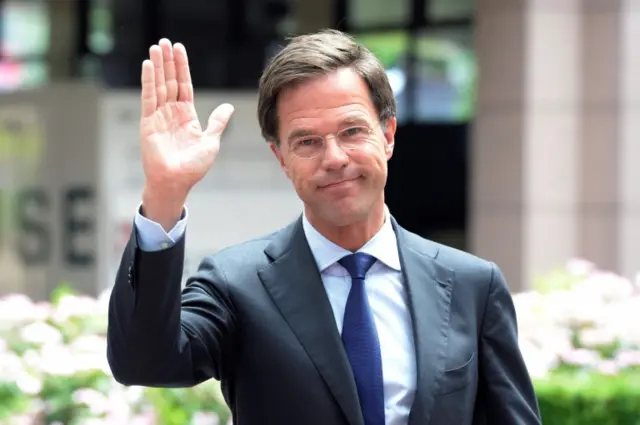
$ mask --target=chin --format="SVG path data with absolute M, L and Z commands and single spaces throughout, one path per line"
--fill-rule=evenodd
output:
M 361 206 L 349 205 L 346 203 L 338 202 L 322 209 L 322 218 L 333 225 L 339 227 L 343 227 L 351 225 L 355 223 L 365 221 L 369 214 L 372 208 Z

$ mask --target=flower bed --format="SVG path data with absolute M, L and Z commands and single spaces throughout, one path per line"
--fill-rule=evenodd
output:
M 635 282 L 596 268 L 593 264 L 578 259 L 568 262 L 566 269 L 546 276 L 535 283 L 532 291 L 514 295 L 519 324 L 520 345 L 531 375 L 534 377 L 544 425 L 637 425 L 640 420 L 640 274 Z
M 52 303 L 34 303 L 23 295 L 11 295 L 0 300 L 0 425 L 47 425 L 51 424 L 70 425 L 147 425 L 226 424 L 229 415 L 216 381 L 211 381 L 192 389 L 179 390 L 149 389 L 122 386 L 113 380 L 106 359 L 106 337 L 108 292 L 103 293 L 98 299 L 75 295 L 61 288 L 56 294 Z
M 212 380 L 193 389 L 146 389 L 122 386 L 112 379 L 106 359 L 107 291 L 96 299 L 72 294 L 63 287 L 55 293 L 51 303 L 34 303 L 23 295 L 13 295 L 0 299 L 0 424 L 15 425 L 107 425 L 151 425 L 224 424 L 229 421 L 229 413 L 220 393 L 219 385 Z M 535 384 L 545 425 L 637 425 L 640 417 L 640 298 L 640 284 L 600 270 L 585 261 L 571 261 L 565 269 L 542 278 L 534 284 L 534 290 L 514 295 L 520 330 L 520 345 Z

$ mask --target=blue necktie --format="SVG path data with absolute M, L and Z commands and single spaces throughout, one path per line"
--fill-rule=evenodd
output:
M 339 262 L 349 273 L 352 278 L 352 286 L 347 300 L 344 317 L 342 337 L 346 353 L 351 365 L 355 380 L 365 425 L 385 425 L 385 415 L 383 381 L 381 354 L 377 331 L 373 316 L 364 287 L 366 273 L 377 259 L 365 253 L 356 253 L 342 258 Z

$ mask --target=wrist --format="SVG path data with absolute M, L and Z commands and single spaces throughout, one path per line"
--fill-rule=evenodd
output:
M 160 189 L 155 189 L 149 186 L 145 186 L 142 197 L 142 205 L 141 212 L 144 217 L 161 225 L 165 231 L 169 232 L 178 222 L 182 217 L 186 200 L 186 194 L 178 193 L 174 193 Z

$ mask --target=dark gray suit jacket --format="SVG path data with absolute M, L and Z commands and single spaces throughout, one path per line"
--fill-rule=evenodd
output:
M 181 293 L 185 240 L 180 240 L 172 249 L 150 253 L 139 250 L 134 232 L 126 248 L 110 301 L 108 337 L 108 359 L 115 378 L 122 384 L 165 387 L 189 387 L 212 378 L 221 380 L 226 399 L 232 411 L 235 425 L 364 425 L 352 374 L 323 284 L 302 228 L 301 219 L 268 236 L 225 249 L 203 260 L 199 269 Z M 495 265 L 463 252 L 424 239 L 404 230 L 394 220 L 416 344 L 417 390 L 408 425 L 532 425 L 541 423 L 534 391 L 517 344 L 517 327 L 513 303 L 503 276 Z

